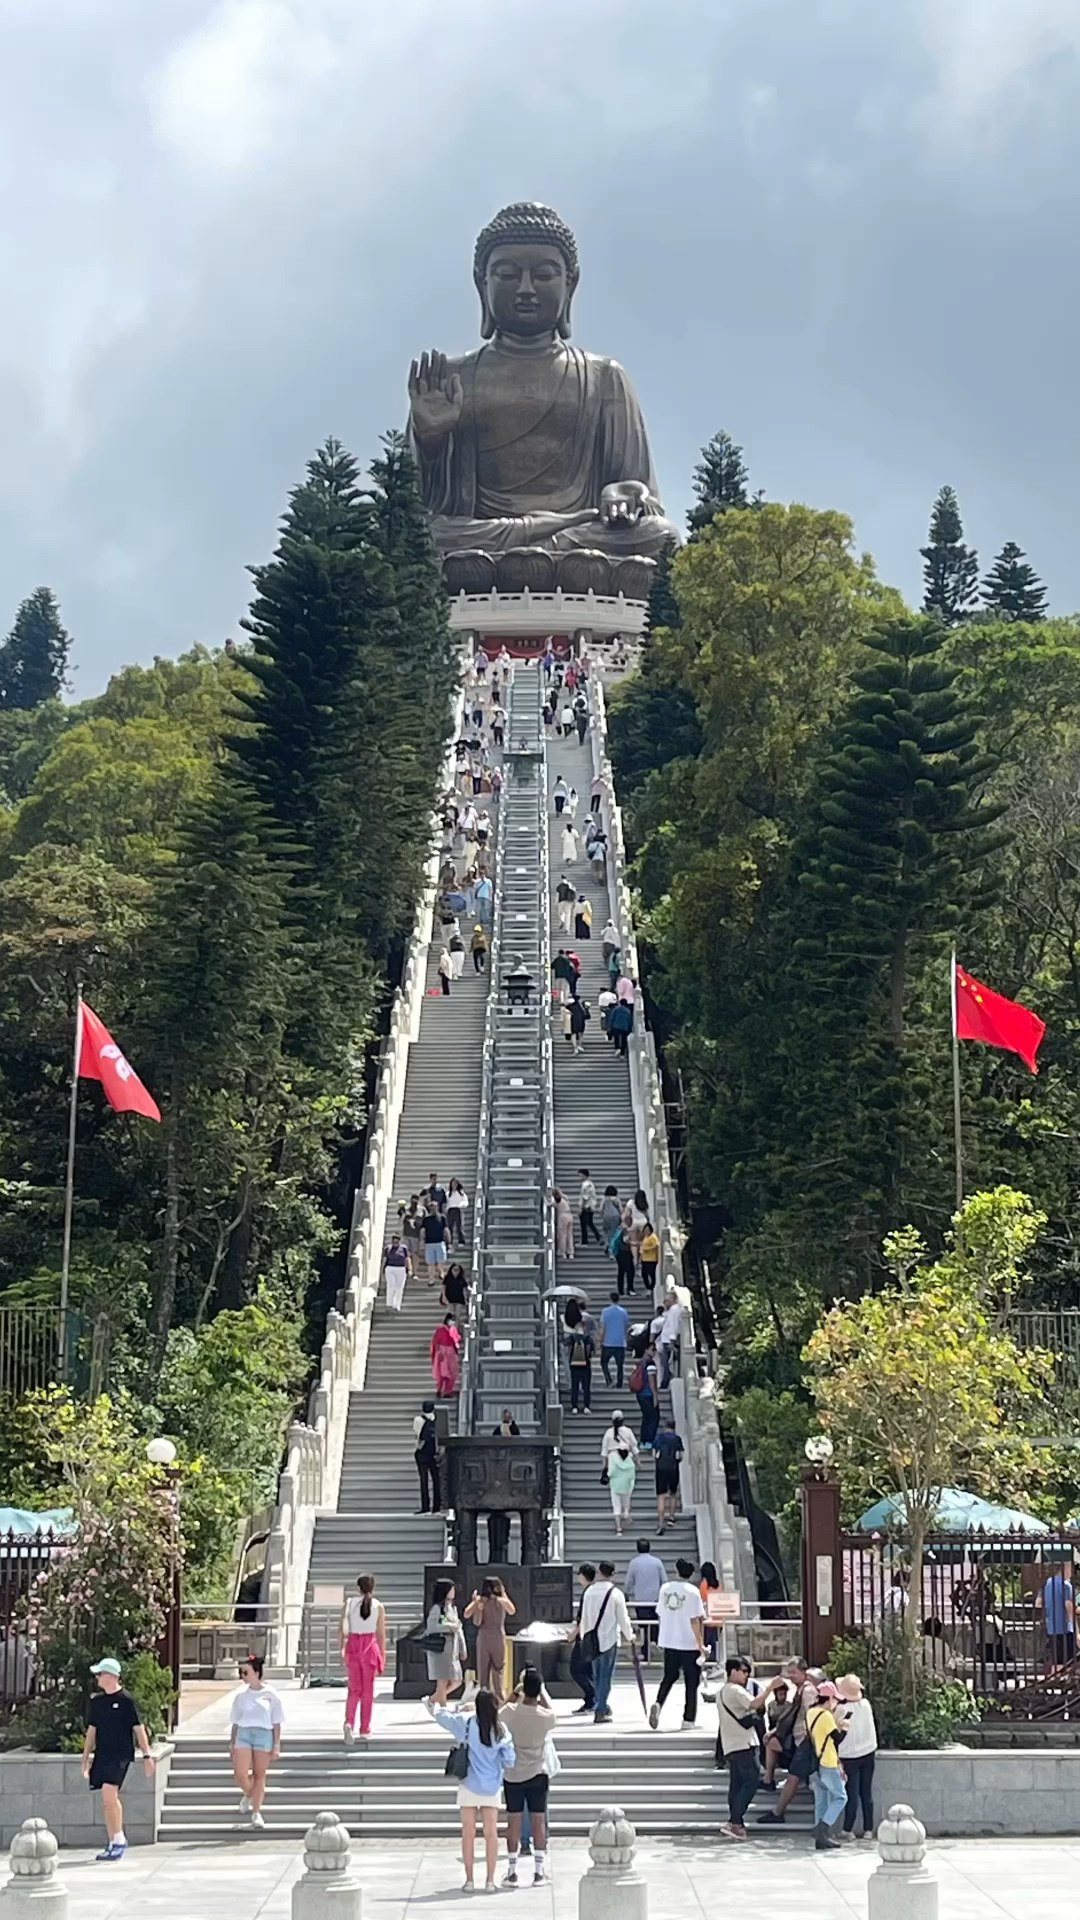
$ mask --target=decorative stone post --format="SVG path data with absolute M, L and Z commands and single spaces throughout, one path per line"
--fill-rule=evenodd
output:
M 868 1920 L 938 1920 L 938 1884 L 925 1866 L 926 1831 L 910 1807 L 898 1804 L 890 1808 L 877 1833 L 881 1862 L 868 1881 Z
M 292 1889 L 292 1920 L 361 1920 L 361 1886 L 351 1873 L 350 1835 L 334 1812 L 321 1812 L 305 1836 L 304 1874 Z
M 29 1818 L 23 1822 L 10 1847 L 11 1877 L 0 1890 L 0 1915 L 14 1920 L 17 1915 L 41 1914 L 50 1916 L 50 1920 L 67 1920 L 69 1910 L 68 1891 L 57 1873 L 59 1847 L 57 1840 L 42 1818 Z
M 648 1889 L 645 1877 L 633 1870 L 635 1830 L 621 1807 L 609 1807 L 602 1810 L 589 1835 L 589 1848 L 592 1864 L 578 1883 L 578 1920 L 647 1920 Z

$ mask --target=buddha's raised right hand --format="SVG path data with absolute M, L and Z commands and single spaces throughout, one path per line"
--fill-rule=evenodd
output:
M 412 362 L 409 380 L 409 390 L 412 420 L 417 437 L 421 442 L 437 441 L 453 430 L 461 416 L 464 396 L 460 376 L 456 373 L 448 373 L 446 355 L 433 351 Z

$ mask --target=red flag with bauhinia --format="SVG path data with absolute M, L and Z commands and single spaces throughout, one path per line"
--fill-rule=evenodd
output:
M 100 1019 L 84 1001 L 79 1002 L 80 1027 L 77 1054 L 77 1071 L 80 1076 L 100 1080 L 108 1103 L 117 1111 L 133 1111 L 160 1123 L 161 1115 L 158 1106 L 138 1077 Z
M 1016 1052 L 1033 1073 L 1037 1073 L 1036 1055 L 1046 1029 L 1045 1024 L 1033 1011 L 997 993 L 973 977 L 957 964 L 955 968 L 955 1025 L 957 1038 L 978 1040 L 998 1048 Z

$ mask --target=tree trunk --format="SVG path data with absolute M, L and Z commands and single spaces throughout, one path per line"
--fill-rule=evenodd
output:
M 890 979 L 890 1026 L 893 1043 L 898 1050 L 902 1049 L 904 1037 L 904 1011 L 909 928 L 906 917 L 896 931 L 891 962 Z

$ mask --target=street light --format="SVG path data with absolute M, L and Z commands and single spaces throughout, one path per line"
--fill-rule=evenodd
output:
M 805 1442 L 804 1451 L 806 1459 L 816 1467 L 825 1467 L 833 1457 L 834 1447 L 830 1437 L 824 1433 L 810 1435 Z
M 166 1437 L 162 1436 L 153 1439 L 148 1442 L 145 1449 L 147 1460 L 154 1465 L 164 1467 L 171 1467 L 176 1459 L 177 1449 L 174 1443 Z
M 181 1599 L 180 1496 L 180 1469 L 176 1466 L 177 1446 L 164 1435 L 150 1439 L 145 1448 L 146 1458 L 150 1464 L 163 1470 L 167 1480 L 167 1487 L 158 1489 L 167 1519 L 170 1569 L 170 1586 L 169 1607 L 163 1643 L 164 1663 L 171 1670 L 174 1688 L 178 1698 L 180 1688 L 182 1639 L 181 1628 Z M 176 1706 L 175 1702 L 170 1712 L 170 1724 L 175 1724 Z

